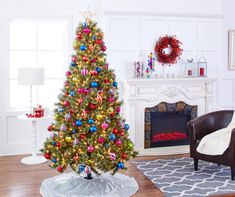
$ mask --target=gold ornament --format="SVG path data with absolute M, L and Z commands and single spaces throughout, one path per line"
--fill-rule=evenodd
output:
M 72 138 L 69 136 L 68 135 L 65 139 L 67 143 L 68 141 L 68 143 L 72 142 Z
M 102 120 L 103 119 L 103 115 L 99 114 L 97 114 L 96 117 L 97 120 Z

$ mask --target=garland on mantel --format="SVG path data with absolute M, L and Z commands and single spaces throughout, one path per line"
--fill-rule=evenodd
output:
M 165 64 L 173 64 L 177 63 L 177 59 L 179 59 L 179 58 L 182 53 L 183 49 L 181 47 L 182 43 L 177 39 L 176 40 L 176 36 L 171 36 L 165 35 L 167 36 L 161 37 L 159 38 L 158 42 L 157 42 L 155 47 L 155 51 L 157 55 L 157 60 L 164 65 Z M 165 53 L 165 49 L 167 49 L 167 47 L 170 51 L 170 53 L 168 54 Z

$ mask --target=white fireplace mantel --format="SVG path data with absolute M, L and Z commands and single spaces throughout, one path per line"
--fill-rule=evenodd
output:
M 177 78 L 173 79 L 131 79 L 123 81 L 124 85 L 124 93 L 125 103 L 124 110 L 125 116 L 130 125 L 130 136 L 133 141 L 135 145 L 135 149 L 139 151 L 140 155 L 152 155 L 175 154 L 189 153 L 189 146 L 162 147 L 158 148 L 144 148 L 144 123 L 145 107 L 152 107 L 162 102 L 175 103 L 179 101 L 182 101 L 190 105 L 197 105 L 198 109 L 197 115 L 199 116 L 206 113 L 212 110 L 213 100 L 214 96 L 214 92 L 213 83 L 217 80 L 214 78 Z

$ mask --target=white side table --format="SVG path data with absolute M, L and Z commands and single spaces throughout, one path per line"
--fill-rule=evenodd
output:
M 21 160 L 21 163 L 30 165 L 37 164 L 41 164 L 46 162 L 47 160 L 42 156 L 37 156 L 37 146 L 36 127 L 36 123 L 40 121 L 45 120 L 50 118 L 50 116 L 48 116 L 40 118 L 29 118 L 24 114 L 17 116 L 17 118 L 23 120 L 27 121 L 31 121 L 32 123 L 33 140 L 32 138 L 33 146 L 33 151 L 32 156 L 26 157 Z

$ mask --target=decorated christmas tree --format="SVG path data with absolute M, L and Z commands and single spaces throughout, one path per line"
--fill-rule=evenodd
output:
M 129 127 L 120 114 L 122 102 L 118 100 L 118 84 L 113 70 L 108 67 L 105 56 L 106 47 L 103 39 L 104 35 L 95 22 L 87 19 L 86 22 L 80 24 L 76 30 L 76 37 L 73 46 L 75 51 L 69 69 L 66 73 L 66 80 L 54 112 L 54 122 L 47 128 L 51 133 L 50 138 L 47 138 L 44 144 L 44 148 L 41 150 L 47 160 L 51 161 L 50 166 L 62 172 L 69 166 L 78 173 L 86 171 L 88 175 L 87 178 L 91 178 L 91 171 L 97 173 L 111 171 L 113 174 L 120 169 L 126 169 L 124 163 L 131 158 L 136 156 L 137 152 L 134 151 L 133 143 L 128 137 L 128 131 Z

